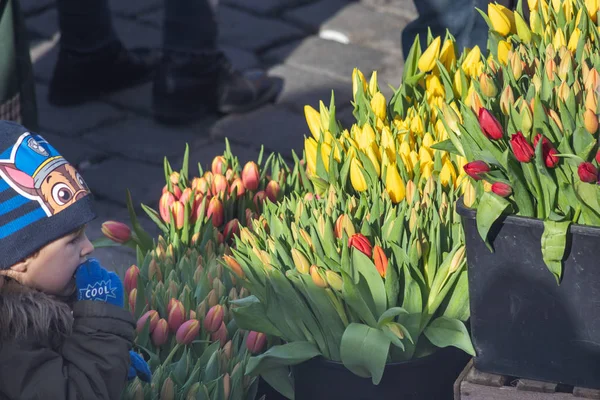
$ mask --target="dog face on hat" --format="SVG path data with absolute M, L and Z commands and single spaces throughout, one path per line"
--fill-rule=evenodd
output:
M 21 135 L 10 151 L 10 157 L 6 159 L 0 159 L 0 177 L 6 181 L 13 189 L 26 198 L 37 201 L 45 211 L 47 216 L 55 215 L 90 193 L 80 174 L 46 141 L 40 135 L 33 135 L 27 132 Z

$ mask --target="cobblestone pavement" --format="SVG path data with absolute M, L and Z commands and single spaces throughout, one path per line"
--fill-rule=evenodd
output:
M 71 162 L 76 163 L 99 201 L 99 218 L 90 225 L 90 238 L 100 237 L 100 224 L 107 219 L 129 221 L 125 206 L 126 188 L 130 189 L 135 203 L 156 206 L 164 182 L 162 164 L 165 156 L 175 165 L 180 164 L 186 142 L 190 145 L 192 166 L 199 161 L 204 166 L 224 150 L 224 138 L 229 138 L 233 151 L 243 161 L 256 159 L 262 143 L 268 151 L 277 151 L 290 159 L 292 148 L 300 154 L 307 129 L 302 110 L 305 103 L 317 107 L 320 99 L 327 104 L 334 89 L 340 120 L 351 122 L 351 71 L 357 65 L 368 77 L 372 70 L 378 70 L 380 86 L 399 85 L 402 68 L 401 29 L 417 15 L 411 0 L 223 0 L 219 8 L 220 44 L 238 69 L 262 67 L 285 79 L 284 90 L 276 103 L 249 114 L 222 118 L 210 117 L 194 125 L 181 128 L 165 127 L 154 122 L 150 115 L 151 84 L 117 93 L 99 101 L 72 108 L 54 108 L 46 101 L 47 87 L 57 54 L 57 18 L 53 0 L 21 0 L 31 38 L 31 50 L 37 85 L 37 97 L 41 131 Z M 127 46 L 160 46 L 163 0 L 110 0 L 116 29 Z M 125 248 L 98 249 L 96 256 L 107 266 L 121 272 L 134 261 L 134 254 Z M 142 224 L 155 235 L 153 224 L 144 218 Z

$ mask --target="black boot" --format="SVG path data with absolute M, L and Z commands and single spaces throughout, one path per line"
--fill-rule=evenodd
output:
M 282 79 L 273 77 L 268 77 L 262 70 L 243 73 L 234 70 L 229 62 L 221 52 L 209 53 L 211 54 L 195 55 L 176 53 L 165 54 L 155 77 L 153 95 L 153 110 L 155 119 L 160 122 L 170 124 L 180 124 L 194 122 L 207 113 L 219 113 L 224 114 L 249 112 L 275 100 L 282 88 Z
M 80 54 L 61 49 L 58 58 L 49 87 L 49 103 L 58 106 L 71 106 L 80 104 L 90 100 L 94 100 L 104 95 L 143 83 L 151 80 L 156 67 L 160 58 L 158 51 L 147 49 L 126 50 L 120 42 L 116 42 L 103 49 L 91 54 Z

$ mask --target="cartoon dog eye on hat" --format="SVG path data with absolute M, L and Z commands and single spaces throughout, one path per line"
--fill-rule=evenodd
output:
M 3 153 L 0 157 L 0 175 L 13 189 L 26 198 L 37 201 L 48 216 L 55 215 L 86 195 L 90 193 L 84 181 L 77 171 L 44 139 L 40 136 L 28 132 L 21 135 L 12 148 Z M 8 154 L 10 150 L 10 155 L 8 159 L 4 159 Z

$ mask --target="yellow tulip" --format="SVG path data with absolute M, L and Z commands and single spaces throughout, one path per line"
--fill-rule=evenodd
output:
M 316 140 L 320 140 L 322 127 L 321 125 L 320 114 L 314 108 L 309 105 L 305 105 L 304 110 L 306 120 L 310 131 L 312 135 Z
M 455 94 L 460 97 L 462 94 L 462 82 L 460 70 L 457 69 L 455 72 L 453 86 Z
M 579 28 L 575 28 L 573 32 L 570 37 L 567 47 L 570 52 L 571 50 L 571 53 L 575 53 L 576 50 L 578 45 L 581 34 L 581 32 Z
M 447 139 L 448 139 L 448 134 L 442 121 L 443 120 L 438 120 L 435 125 L 434 130 L 435 128 L 436 137 L 437 141 L 443 141 Z
M 562 0 L 551 0 L 551 3 L 552 7 L 557 14 L 560 11 Z
M 370 103 L 371 108 L 378 119 L 385 120 L 386 118 L 386 100 L 381 92 L 376 92 L 373 96 Z
M 411 131 L 419 135 L 421 135 L 424 131 L 423 121 L 419 115 L 416 115 L 411 121 L 410 127 L 410 131 Z
M 571 0 L 566 0 L 562 5 L 562 7 L 564 11 L 567 23 L 571 22 L 574 13 L 573 4 Z
M 363 168 L 359 160 L 352 158 L 350 165 L 350 177 L 351 183 L 353 187 L 357 192 L 361 192 L 367 190 L 367 184 L 366 179 L 364 175 Z
M 463 193 L 463 200 L 466 207 L 470 207 L 475 203 L 476 197 L 476 192 L 474 187 L 471 182 L 469 180 L 465 181 L 462 187 Z
M 532 14 L 537 10 L 538 6 L 538 0 L 527 0 L 528 5 L 529 9 Z
M 413 167 L 419 164 L 419 156 L 417 152 L 413 150 L 409 153 L 409 157 L 411 164 Z
M 381 170 L 380 163 L 378 157 L 377 147 L 374 143 L 367 149 L 366 154 L 367 156 L 373 165 L 377 174 L 379 178 L 381 174 Z
M 330 156 L 332 149 L 330 145 L 326 143 L 321 143 L 321 155 L 323 163 L 327 172 L 329 172 L 330 164 L 329 166 Z
M 508 61 L 508 54 L 511 49 L 511 45 L 506 41 L 503 40 L 498 42 L 498 60 L 501 64 L 506 65 L 507 65 Z
M 393 150 L 391 151 L 395 152 L 395 141 L 391 131 L 389 127 L 388 126 L 384 126 L 382 130 L 381 137 L 381 146 L 386 149 Z
M 411 149 L 409 144 L 407 141 L 403 141 L 400 145 L 399 150 L 399 152 L 401 155 L 408 156 L 410 155 Z
M 359 149 L 364 150 L 368 148 L 373 141 L 375 141 L 376 136 L 374 130 L 368 122 L 363 126 L 362 130 L 358 129 L 356 131 L 355 139 Z
M 428 162 L 433 162 L 433 156 L 431 150 L 425 147 L 421 147 L 419 150 L 418 155 L 419 153 L 419 159 L 421 163 Z
M 443 86 L 439 78 L 435 75 L 428 75 L 425 80 L 426 88 L 426 92 L 431 96 L 445 96 L 445 91 Z
M 508 16 L 501 10 L 497 4 L 488 3 L 488 16 L 492 25 L 492 29 L 498 33 L 502 36 L 506 36 L 510 33 L 511 29 L 511 22 Z
M 417 65 L 421 72 L 428 72 L 432 71 L 435 66 L 440 54 L 441 39 L 438 35 L 432 42 L 426 50 L 422 54 L 418 61 Z
M 448 38 L 444 42 L 440 52 L 439 60 L 444 66 L 448 70 L 452 70 L 452 65 L 456 63 L 456 57 L 454 41 Z
M 475 45 L 467 54 L 461 66 L 461 67 L 465 73 L 470 76 L 477 76 L 480 68 L 478 64 L 481 64 L 481 51 L 479 47 Z
M 369 87 L 369 93 L 373 96 L 378 92 L 377 85 L 378 87 L 377 71 L 373 71 L 373 72 L 370 79 L 368 89 Z
M 483 181 L 483 187 L 485 192 L 491 192 L 492 183 L 491 183 L 487 181 Z
M 420 166 L 421 176 L 421 180 L 426 180 L 430 178 L 433 171 L 433 167 L 434 165 L 432 161 L 429 161 L 425 163 L 421 162 Z
M 318 144 L 314 138 L 305 138 L 305 151 L 306 155 L 307 171 L 309 175 L 313 175 L 316 171 L 316 157 Z
M 564 32 L 559 27 L 556 32 L 553 39 L 552 43 L 555 49 L 559 49 L 563 46 L 566 46 L 566 40 L 564 34 Z
M 367 90 L 367 85 L 366 80 L 362 72 L 356 68 L 354 68 L 353 71 L 352 75 L 353 93 L 353 97 L 355 101 L 356 99 L 356 95 L 359 88 L 360 86 L 362 89 L 364 94 Z
M 542 23 L 537 12 L 534 12 L 530 14 L 530 26 L 532 31 L 538 35 L 541 35 L 543 31 Z
M 531 31 L 527 23 L 517 11 L 514 15 L 517 33 L 519 37 L 524 43 L 529 44 L 532 38 Z
M 433 136 L 432 137 L 431 133 L 427 132 L 423 137 L 422 142 L 422 146 L 425 148 L 429 149 L 435 142 Z
M 597 15 L 599 7 L 599 5 L 598 0 L 585 0 L 585 5 L 587 9 L 589 15 L 591 19 L 592 19 L 594 23 L 597 22 Z
M 405 199 L 406 189 L 404 183 L 400 177 L 396 163 L 393 163 L 388 166 L 386 173 L 386 191 L 390 197 L 393 203 L 398 203 Z
M 455 185 L 457 176 L 456 171 L 450 159 L 447 159 L 444 163 L 441 171 L 439 177 L 440 181 L 445 188 L 450 184 Z

